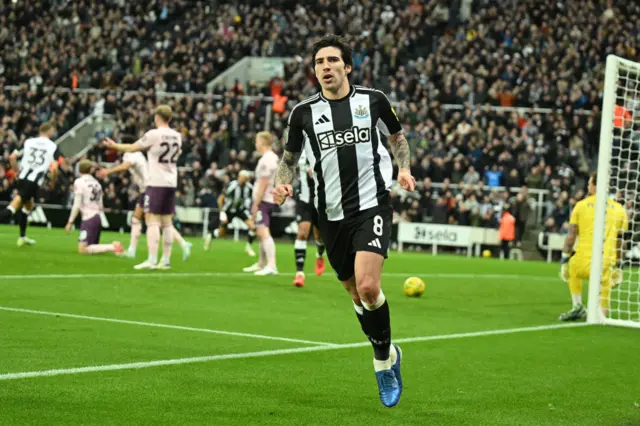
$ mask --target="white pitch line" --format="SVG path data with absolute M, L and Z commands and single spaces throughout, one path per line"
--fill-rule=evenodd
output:
M 242 359 L 301 353 L 325 351 L 339 349 L 356 348 L 369 346 L 370 342 L 355 342 L 357 343 L 294 348 L 264 351 L 227 354 L 164 360 L 83 367 L 25 372 L 21 372 L 0 374 L 0 381 L 40 377 L 79 374 L 97 372 L 148 368 L 172 365 L 189 364 L 231 359 Z M 400 339 L 394 339 L 394 343 L 407 343 L 425 341 L 454 339 L 516 333 L 585 326 L 587 323 L 571 323 L 569 324 L 559 324 L 486 331 L 417 337 Z
M 161 328 L 200 332 L 208 333 L 231 336 L 271 340 L 308 344 L 320 346 L 334 346 L 335 344 L 325 342 L 321 342 L 297 339 L 256 334 L 201 328 L 146 322 L 101 317 L 89 316 L 74 314 L 34 310 L 0 306 L 0 310 L 7 311 L 34 314 L 97 321 Z
M 165 273 L 162 272 L 158 273 L 125 273 L 103 274 L 62 274 L 0 275 L 0 280 L 37 279 L 70 279 L 93 278 L 122 278 L 151 277 L 156 278 L 187 277 L 253 277 L 253 273 L 229 272 L 191 272 L 179 273 L 171 272 Z M 471 274 L 449 273 L 423 273 L 383 273 L 383 277 L 403 277 L 416 276 L 426 278 L 494 279 L 515 280 L 528 280 L 545 281 L 554 280 L 558 277 L 552 276 L 526 275 L 504 274 Z M 295 275 L 295 272 L 282 272 L 278 275 L 289 277 Z

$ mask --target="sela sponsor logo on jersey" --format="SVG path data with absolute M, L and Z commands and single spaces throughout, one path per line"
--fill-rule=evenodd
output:
M 355 126 L 350 129 L 342 131 L 335 131 L 333 130 L 316 134 L 321 149 L 326 150 L 334 148 L 338 148 L 347 145 L 353 145 L 359 143 L 368 143 L 371 139 L 371 132 L 370 128 L 360 128 Z

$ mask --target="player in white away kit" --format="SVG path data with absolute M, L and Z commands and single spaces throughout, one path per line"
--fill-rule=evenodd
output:
M 110 244 L 99 244 L 101 229 L 101 219 L 100 214 L 103 210 L 103 192 L 100 183 L 90 174 L 94 164 L 88 160 L 82 160 L 79 164 L 79 172 L 81 176 L 75 180 L 73 189 L 74 195 L 74 202 L 65 230 L 68 235 L 79 213 L 81 214 L 82 220 L 79 239 L 78 250 L 79 254 L 99 254 L 107 252 L 112 252 L 118 255 L 124 251 L 121 243 L 117 241 Z
M 274 275 L 278 273 L 276 266 L 276 252 L 274 240 L 271 236 L 269 227 L 272 212 L 276 205 L 273 198 L 273 192 L 275 188 L 275 176 L 279 163 L 279 157 L 272 151 L 273 136 L 270 132 L 264 131 L 256 134 L 256 149 L 261 157 L 256 167 L 252 209 L 251 214 L 255 217 L 256 233 L 260 242 L 260 252 L 259 262 L 242 270 L 246 272 L 253 272 L 257 275 Z
M 20 236 L 17 242 L 18 247 L 35 244 L 35 240 L 26 237 L 27 219 L 34 207 L 35 198 L 48 173 L 51 172 L 52 183 L 56 180 L 58 172 L 58 161 L 62 161 L 62 156 L 58 150 L 56 145 L 51 139 L 55 133 L 55 127 L 47 122 L 39 127 L 39 137 L 30 138 L 25 141 L 22 150 L 14 152 L 10 157 L 12 168 L 19 171 L 17 184 L 18 194 L 4 211 L 0 212 L 0 223 L 7 223 L 15 214 L 20 230 Z M 19 168 L 16 160 L 21 157 Z
M 145 191 L 149 177 L 147 160 L 142 152 L 128 152 L 123 155 L 122 164 L 108 169 L 102 169 L 97 172 L 98 177 L 103 178 L 111 174 L 129 171 L 133 182 L 138 188 L 140 192 L 140 196 L 137 203 L 132 217 L 130 243 L 127 252 L 127 257 L 132 258 L 136 258 L 136 251 L 142 228 L 142 220 L 144 216 L 144 205 Z M 181 248 L 183 252 L 183 260 L 187 260 L 190 255 L 192 244 L 185 241 L 179 232 L 173 226 L 173 239 Z M 121 142 L 130 144 L 136 141 L 128 137 L 123 137 Z
M 118 144 L 109 139 L 105 140 L 104 146 L 109 149 L 113 149 L 120 152 L 130 152 L 147 151 L 149 178 L 145 192 L 144 204 L 145 218 L 147 225 L 148 260 L 134 267 L 136 269 L 170 269 L 171 248 L 173 240 L 173 228 L 172 219 L 175 212 L 175 196 L 178 178 L 177 163 L 181 151 L 182 137 L 180 133 L 170 128 L 169 123 L 172 117 L 172 108 L 167 105 L 159 105 L 154 112 L 154 120 L 157 128 L 149 131 L 139 140 L 133 144 Z M 158 263 L 157 254 L 160 237 L 160 227 L 162 227 L 163 247 L 163 259 Z

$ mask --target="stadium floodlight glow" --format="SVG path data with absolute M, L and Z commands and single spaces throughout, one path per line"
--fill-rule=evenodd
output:
M 587 322 L 594 324 L 607 324 L 640 328 L 640 217 L 640 64 L 609 54 L 606 64 L 598 159 L 595 221 L 594 225 Z M 606 217 L 608 211 L 606 207 L 608 198 L 619 200 L 623 203 L 629 219 L 629 231 L 621 233 L 622 259 L 622 274 L 618 275 L 615 267 L 616 259 L 611 257 L 611 253 L 604 253 L 604 245 Z M 610 277 L 613 273 L 613 279 L 607 280 L 613 284 L 610 295 L 608 312 L 604 312 L 600 307 L 600 296 L 602 292 L 602 277 Z

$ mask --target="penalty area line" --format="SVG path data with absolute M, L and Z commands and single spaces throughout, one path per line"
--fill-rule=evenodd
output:
M 156 367 L 210 362 L 223 360 L 255 358 L 282 355 L 365 347 L 371 346 L 369 342 L 355 342 L 357 343 L 307 347 L 239 353 L 152 361 L 70 368 L 0 374 L 0 381 L 52 376 L 82 374 L 97 372 L 142 369 Z M 426 336 L 409 338 L 394 339 L 394 343 L 406 343 L 441 340 L 458 339 L 496 335 L 503 335 L 508 334 L 587 326 L 587 323 L 572 323 L 568 324 L 558 324 L 485 331 L 476 332 Z
M 94 278 L 142 278 L 151 277 L 155 278 L 190 277 L 254 277 L 254 273 L 232 272 L 186 272 L 182 273 L 172 272 L 156 272 L 154 273 L 144 272 L 138 273 L 118 273 L 108 274 L 104 273 L 92 274 L 60 274 L 0 275 L 0 280 L 18 280 L 27 279 L 31 280 L 42 279 L 71 279 Z M 383 273 L 383 277 L 400 278 L 415 276 L 423 278 L 476 279 L 530 280 L 541 281 L 545 281 L 556 280 L 556 276 L 525 275 L 509 274 L 474 274 L 452 273 L 422 273 L 418 272 L 410 273 L 395 273 Z M 295 272 L 280 272 L 278 276 L 293 277 Z
M 192 327 L 139 321 L 126 320 L 114 318 L 99 317 L 46 311 L 35 310 L 0 306 L 0 311 L 4 311 L 42 315 L 105 322 L 133 325 L 188 331 L 201 332 L 214 334 L 258 339 L 271 340 L 322 346 L 333 346 L 334 344 L 326 342 L 321 342 L 290 338 L 239 332 L 235 332 L 222 330 Z

